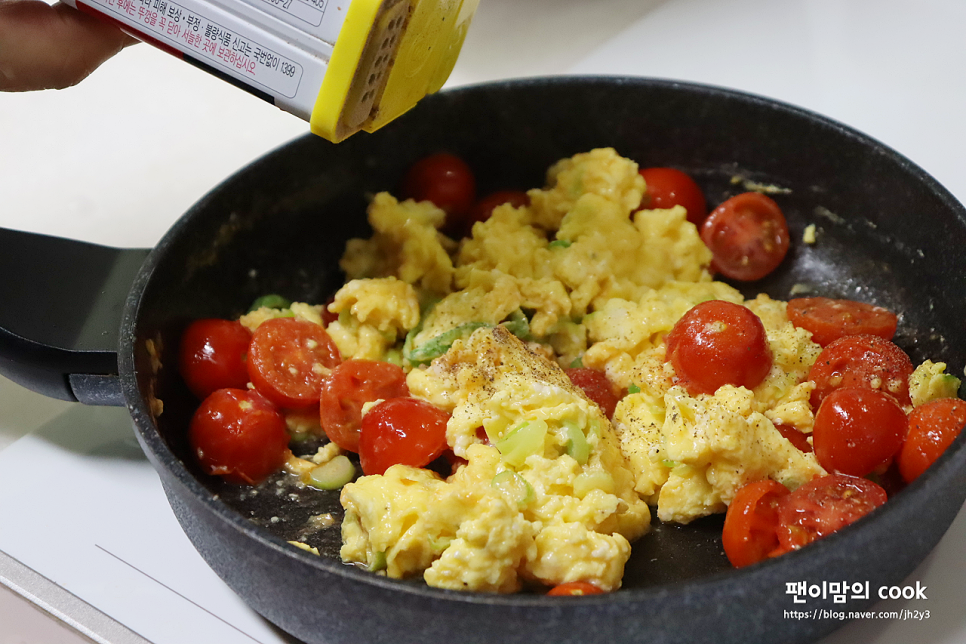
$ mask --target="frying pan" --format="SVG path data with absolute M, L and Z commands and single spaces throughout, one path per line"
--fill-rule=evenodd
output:
M 749 182 L 773 187 L 788 219 L 794 246 L 779 270 L 758 283 L 738 285 L 748 297 L 763 291 L 779 299 L 806 292 L 875 302 L 901 314 L 896 340 L 917 363 L 928 357 L 947 362 L 949 373 L 962 373 L 966 354 L 966 274 L 958 254 L 966 245 L 966 210 L 930 176 L 899 154 L 850 128 L 788 105 L 720 88 L 653 79 L 556 77 L 483 85 L 440 93 L 375 135 L 357 136 L 335 147 L 312 136 L 298 139 L 256 161 L 210 192 L 176 223 L 153 250 L 119 250 L 11 231 L 0 231 L 0 302 L 0 369 L 10 377 L 47 395 L 90 403 L 127 405 L 140 442 L 160 477 L 175 516 L 205 560 L 254 609 L 287 632 L 310 643 L 455 642 L 466 644 L 555 642 L 808 642 L 840 626 L 840 620 L 790 620 L 784 612 L 803 608 L 786 592 L 788 583 L 869 582 L 869 599 L 848 598 L 848 610 L 862 610 L 876 601 L 878 587 L 900 585 L 943 535 L 966 498 L 966 439 L 960 437 L 928 472 L 866 518 L 802 550 L 740 570 L 731 570 L 720 548 L 721 518 L 707 518 L 686 526 L 659 525 L 635 545 L 621 592 L 579 598 L 461 593 L 426 587 L 421 581 L 390 580 L 338 561 L 339 525 L 321 530 L 309 517 L 329 512 L 339 518 L 338 492 L 292 489 L 278 476 L 252 491 L 201 475 L 188 454 L 185 428 L 196 403 L 176 374 L 178 335 L 193 318 L 238 316 L 257 296 L 276 292 L 296 301 L 324 302 L 343 281 L 336 264 L 347 238 L 369 235 L 364 215 L 368 194 L 395 189 L 409 163 L 442 149 L 461 155 L 477 172 L 480 192 L 542 186 L 546 168 L 562 157 L 608 145 L 643 165 L 675 166 L 693 175 L 712 204 L 745 190 Z M 842 609 L 829 597 L 807 597 L 807 609 Z M 320 548 L 320 558 L 286 544 L 296 537 Z M 814 223 L 818 231 L 817 244 L 802 244 L 803 230 Z

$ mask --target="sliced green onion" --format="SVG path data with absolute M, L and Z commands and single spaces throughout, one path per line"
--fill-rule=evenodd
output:
M 413 364 L 421 364 L 430 362 L 447 351 L 456 340 L 468 337 L 475 329 L 491 325 L 481 322 L 468 322 L 442 333 L 420 346 L 413 348 L 412 344 L 407 335 L 407 341 L 410 345 L 408 355 L 404 343 L 404 357 Z
M 662 464 L 669 468 L 673 468 L 680 464 L 679 463 L 679 462 L 669 459 L 662 459 Z
M 373 553 L 372 561 L 368 564 L 368 571 L 373 572 L 384 570 L 387 568 L 387 557 L 385 551 L 380 551 Z
M 305 483 L 319 489 L 328 490 L 338 489 L 351 481 L 354 477 L 356 472 L 353 463 L 344 455 L 338 455 L 327 462 L 313 469 L 309 474 Z
M 521 309 L 517 309 L 508 316 L 507 320 L 501 323 L 506 328 L 514 335 L 522 340 L 527 341 L 531 339 L 529 321 Z
M 628 388 L 628 394 L 636 394 L 641 392 L 641 390 L 637 385 L 633 384 L 631 384 Z
M 542 420 L 536 420 L 530 422 L 526 422 L 509 432 L 495 443 L 505 462 L 515 467 L 519 467 L 523 465 L 527 457 L 533 454 L 543 454 L 545 439 L 548 429 L 546 422 Z
M 259 297 L 254 301 L 249 309 L 249 313 L 260 308 L 283 309 L 289 308 L 292 303 L 291 301 L 278 294 L 269 294 Z
M 495 475 L 490 484 L 499 490 L 504 497 L 509 501 L 515 503 L 518 508 L 523 509 L 535 499 L 535 493 L 533 488 L 527 480 L 512 470 L 505 470 Z
M 573 458 L 581 465 L 586 464 L 589 458 L 590 452 L 590 446 L 582 429 L 575 423 L 567 421 L 563 423 L 567 432 L 568 440 L 566 446 L 567 454 Z
M 449 536 L 441 536 L 438 538 L 434 538 L 430 535 L 429 540 L 430 547 L 433 553 L 439 555 L 449 547 L 453 541 L 453 537 Z
M 572 245 L 572 241 L 562 239 L 558 239 L 553 241 L 548 244 L 548 248 L 566 248 Z
M 579 356 L 573 360 L 569 366 L 569 368 L 573 369 L 574 368 L 583 368 L 582 357 Z

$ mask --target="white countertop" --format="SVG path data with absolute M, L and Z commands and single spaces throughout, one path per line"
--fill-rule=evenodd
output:
M 483 0 L 449 86 L 502 78 L 569 73 L 608 73 L 678 78 L 732 87 L 785 100 L 847 123 L 890 145 L 930 172 L 961 200 L 966 200 L 966 129 L 960 119 L 966 100 L 966 5 L 959 0 L 922 0 L 914 5 L 893 0 Z M 115 246 L 150 247 L 191 204 L 224 178 L 267 151 L 307 131 L 306 123 L 149 47 L 140 45 L 127 49 L 74 89 L 27 94 L 0 94 L 0 226 L 49 233 Z M 88 408 L 43 398 L 0 378 L 0 462 L 15 468 L 21 459 L 42 459 L 63 467 L 91 467 L 89 450 L 63 450 L 73 432 L 114 446 L 114 462 L 98 455 L 97 471 L 73 481 L 77 499 L 111 486 L 110 476 L 135 474 L 140 492 L 161 504 L 157 482 L 146 461 L 117 456 L 126 440 L 124 410 Z M 911 577 L 930 586 L 928 601 L 885 603 L 930 611 L 930 619 L 921 622 L 869 620 L 853 622 L 829 638 L 827 642 L 966 642 L 966 567 L 961 556 L 966 539 L 966 517 L 962 513 L 939 547 Z M 73 629 L 102 642 L 177 642 L 178 633 L 153 625 L 151 611 L 132 619 L 123 607 L 100 608 L 126 625 L 120 626 L 101 615 L 38 596 L 33 599 L 74 626 L 50 619 L 0 584 L 0 644 L 31 641 L 74 643 L 87 640 Z M 96 606 L 104 589 L 75 580 L 67 567 L 41 571 L 55 583 L 46 589 L 56 596 L 58 584 Z M 123 524 L 112 542 L 96 541 L 100 551 L 130 565 L 138 553 L 126 551 Z M 143 518 L 180 539 L 173 515 Z M 43 510 L 26 508 L 18 518 L 43 526 Z M 12 552 L 19 542 L 0 528 L 0 551 Z M 44 566 L 31 560 L 18 578 L 34 589 L 30 569 Z M 198 566 L 187 545 L 174 544 L 184 556 L 185 567 Z M 218 599 L 227 611 L 241 610 L 228 599 Z M 219 580 L 205 578 L 215 596 Z

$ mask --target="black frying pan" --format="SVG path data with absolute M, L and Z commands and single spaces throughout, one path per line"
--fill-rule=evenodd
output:
M 1 230 L 0 339 L 0 368 L 11 377 L 52 396 L 128 406 L 143 448 L 158 471 L 178 521 L 211 567 L 260 614 L 306 642 L 509 644 L 543 642 L 807 642 L 835 629 L 839 620 L 789 620 L 783 611 L 801 608 L 786 591 L 787 582 L 869 581 L 871 598 L 848 600 L 847 609 L 860 610 L 875 602 L 878 586 L 900 584 L 940 539 L 966 498 L 966 450 L 962 436 L 929 472 L 868 517 L 798 552 L 738 571 L 731 570 L 720 549 L 720 517 L 681 527 L 659 525 L 635 545 L 621 592 L 564 600 L 532 595 L 497 596 L 437 590 L 418 582 L 385 579 L 338 561 L 339 527 L 308 532 L 304 523 L 311 514 L 340 511 L 336 493 L 288 490 L 277 496 L 275 479 L 256 495 L 201 475 L 188 455 L 184 431 L 195 404 L 176 373 L 178 335 L 193 318 L 237 316 L 262 293 L 279 293 L 295 300 L 322 302 L 342 283 L 336 264 L 347 238 L 366 235 L 366 195 L 395 187 L 407 166 L 424 155 L 444 149 L 465 157 L 478 174 L 480 192 L 542 185 L 546 168 L 557 159 L 606 145 L 642 164 L 684 168 L 698 180 L 711 204 L 744 190 L 734 177 L 791 190 L 776 197 L 788 217 L 794 248 L 778 271 L 759 283 L 741 285 L 748 297 L 762 291 L 784 300 L 795 290 L 876 302 L 902 314 L 896 341 L 918 362 L 928 357 L 947 361 L 949 373 L 962 374 L 966 355 L 966 273 L 959 254 L 966 245 L 966 211 L 948 192 L 907 159 L 849 128 L 796 108 L 722 89 L 665 81 L 623 78 L 557 78 L 486 85 L 437 94 L 384 130 L 334 146 L 308 135 L 251 164 L 207 195 L 178 222 L 144 261 L 122 307 L 112 293 L 126 292 L 145 251 L 121 251 Z M 320 547 L 321 559 L 285 543 L 296 537 Z M 801 244 L 803 229 L 813 222 L 819 229 L 818 244 Z M 830 598 L 808 600 L 808 608 L 842 609 Z M 290 492 L 301 494 L 301 504 L 278 502 Z

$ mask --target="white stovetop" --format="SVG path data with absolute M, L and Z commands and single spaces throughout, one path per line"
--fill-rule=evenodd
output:
M 884 141 L 929 171 L 961 200 L 966 200 L 966 128 L 959 122 L 966 99 L 966 4 L 955 0 L 632 0 L 483 0 L 450 85 L 510 77 L 570 73 L 619 73 L 702 81 L 775 97 L 829 115 Z M 247 608 L 215 577 L 184 538 L 164 499 L 156 476 L 136 447 L 124 410 L 91 408 L 44 399 L 0 378 L 0 552 L 10 555 L 0 577 L 98 642 L 172 644 L 193 641 L 276 643 L 283 638 Z M 116 246 L 152 246 L 177 217 L 216 183 L 258 156 L 307 130 L 303 122 L 146 46 L 140 44 L 122 53 L 77 87 L 65 91 L 0 96 L 0 226 L 44 232 Z M 865 620 L 851 623 L 827 639 L 828 643 L 966 642 L 966 513 L 962 513 L 937 549 L 907 580 L 926 584 L 928 600 L 884 601 L 880 608 L 930 611 L 925 621 Z M 88 641 L 33 609 L 17 595 L 0 585 L 0 644 L 25 641 L 66 642 Z

